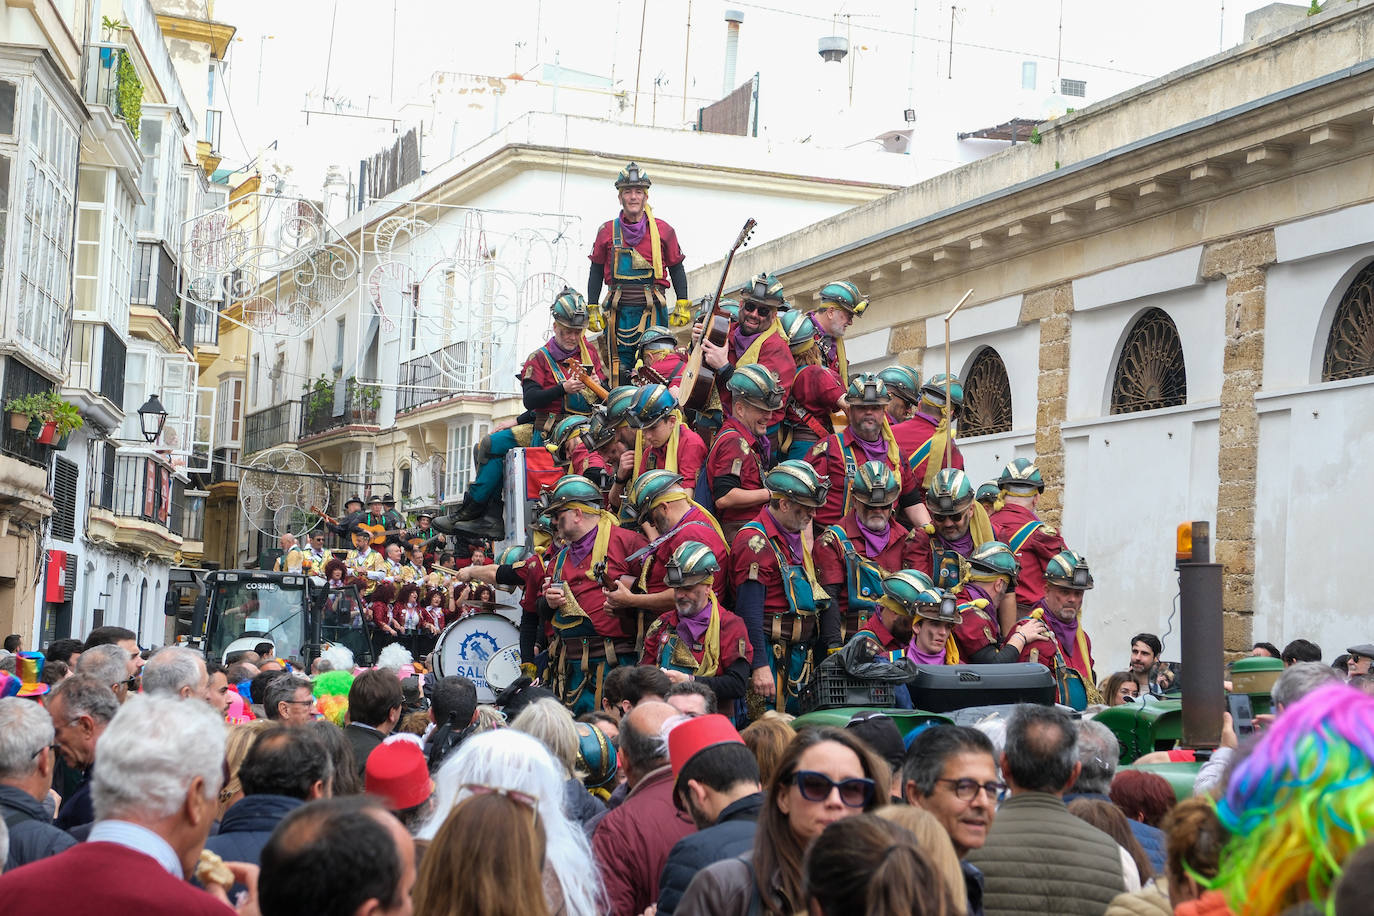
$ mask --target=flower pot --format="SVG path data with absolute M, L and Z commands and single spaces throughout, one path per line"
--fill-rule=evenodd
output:
M 56 440 L 56 423 L 51 421 L 47 422 L 42 422 L 36 418 L 30 422 L 29 433 L 39 444 L 50 445 Z
M 54 444 L 54 448 L 59 451 L 67 449 L 71 435 L 71 432 L 67 432 L 60 435 Z
M 10 427 L 12 430 L 19 431 L 27 430 L 30 424 L 30 417 L 25 414 L 17 412 L 11 412 L 9 416 L 10 420 Z

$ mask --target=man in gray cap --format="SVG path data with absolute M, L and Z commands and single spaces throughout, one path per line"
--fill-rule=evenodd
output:
M 1347 673 L 1350 678 L 1371 673 L 1371 664 L 1374 660 L 1374 644 L 1362 644 L 1347 648 L 1349 655 L 1347 662 Z

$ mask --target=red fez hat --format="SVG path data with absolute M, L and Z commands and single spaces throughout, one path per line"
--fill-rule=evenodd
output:
M 406 738 L 398 737 L 386 741 L 374 749 L 367 757 L 365 772 L 365 792 L 383 798 L 391 810 L 398 811 L 414 807 L 429 798 L 433 789 L 424 753 L 419 744 Z
M 728 743 L 739 744 L 744 743 L 738 732 L 725 715 L 713 714 L 690 718 L 673 728 L 668 735 L 669 753 L 673 777 L 675 781 L 688 761 L 698 753 L 710 747 Z

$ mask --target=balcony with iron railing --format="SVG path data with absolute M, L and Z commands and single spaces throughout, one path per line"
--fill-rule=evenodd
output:
M 193 342 L 196 347 L 217 347 L 219 340 L 219 314 L 214 308 L 218 303 L 192 305 Z
M 180 335 L 178 324 L 179 300 L 176 282 L 176 263 L 160 242 L 138 242 L 135 257 L 131 294 L 131 304 L 154 308 L 171 325 L 175 334 Z
M 480 381 L 490 375 L 494 344 L 488 342 L 462 341 L 402 363 L 399 372 L 397 398 L 397 412 L 402 413 L 469 393 L 484 394 Z
M 69 367 L 64 396 L 78 404 L 83 412 L 107 427 L 118 426 L 123 420 L 123 402 L 127 347 L 114 330 L 102 321 L 73 320 Z
M 294 441 L 300 404 L 296 401 L 289 401 L 245 416 L 245 433 L 243 443 L 243 454 L 248 455 Z
M 211 473 L 210 481 L 211 485 L 226 483 L 237 483 L 239 479 L 239 450 L 232 448 L 216 448 L 212 454 Z
M 7 419 L 0 428 L 0 455 L 15 459 L 37 468 L 48 469 L 51 459 L 52 449 L 47 445 L 41 445 L 24 429 L 13 429 Z M 0 404 L 29 395 L 52 391 L 54 387 L 52 382 L 14 357 L 8 357 L 4 363 L 3 388 L 0 392 Z
M 331 385 L 317 386 L 300 398 L 300 439 L 318 436 L 349 427 L 376 427 L 381 398 L 380 383 L 349 378 L 342 380 L 343 394 L 341 401 L 337 398 L 335 387 Z
M 101 469 L 93 474 L 91 494 L 92 528 L 112 527 L 112 532 L 96 531 L 111 537 L 116 544 L 168 557 L 179 546 L 184 518 L 184 482 L 176 478 L 168 465 L 151 456 L 117 454 L 112 461 L 105 461 Z M 110 514 L 102 517 L 93 510 L 104 510 Z M 111 527 L 109 515 L 114 517 Z
M 95 43 L 86 45 L 83 57 L 81 86 L 83 99 L 89 104 L 104 106 L 116 117 L 124 121 L 133 137 L 138 135 L 143 87 L 133 61 L 124 45 L 111 43 Z

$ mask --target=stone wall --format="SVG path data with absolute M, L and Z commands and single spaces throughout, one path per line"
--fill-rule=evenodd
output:
M 1040 517 L 1055 526 L 1061 526 L 1064 485 L 1064 449 L 1060 426 L 1066 418 L 1073 298 L 1072 284 L 1066 283 L 1030 293 L 1024 297 L 1020 317 L 1021 324 L 1038 321 L 1040 334 L 1037 417 L 1036 422 L 1036 462 L 1046 483 L 1046 488 L 1037 506 Z

